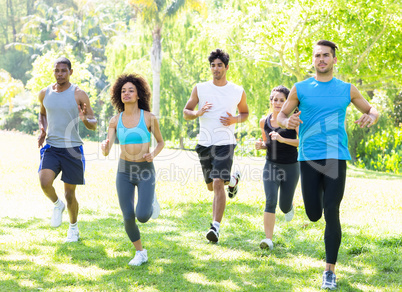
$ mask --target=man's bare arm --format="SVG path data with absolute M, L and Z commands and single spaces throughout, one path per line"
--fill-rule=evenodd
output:
M 282 107 L 281 111 L 278 115 L 277 119 L 278 123 L 281 128 L 295 129 L 300 125 L 298 124 L 303 123 L 299 117 L 301 113 L 300 111 L 296 114 L 294 114 L 289 117 L 289 116 L 295 109 L 299 104 L 296 87 L 294 85 L 291 90 L 287 99 Z

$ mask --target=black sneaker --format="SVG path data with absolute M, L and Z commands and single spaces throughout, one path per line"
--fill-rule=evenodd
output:
M 336 275 L 331 271 L 324 271 L 323 276 L 323 281 L 321 289 L 326 289 L 333 290 L 337 288 L 336 279 Z
M 207 239 L 212 242 L 217 243 L 219 238 L 219 234 L 214 226 L 211 223 L 211 227 L 207 233 L 206 236 Z
M 237 171 L 231 176 L 235 177 L 236 181 L 236 182 L 235 186 L 232 187 L 228 186 L 228 194 L 229 198 L 233 198 L 237 195 L 238 191 L 238 186 L 241 176 L 240 172 L 238 171 Z

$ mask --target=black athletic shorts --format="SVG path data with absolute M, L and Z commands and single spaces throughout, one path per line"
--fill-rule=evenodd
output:
M 40 162 L 39 171 L 43 169 L 51 169 L 55 174 L 55 178 L 61 171 L 62 173 L 61 180 L 66 183 L 76 185 L 82 185 L 86 182 L 84 180 L 85 160 L 82 145 L 80 146 L 69 148 L 59 148 L 51 146 L 47 144 L 40 150 L 41 161 Z
M 219 178 L 226 182 L 230 181 L 231 170 L 233 162 L 234 150 L 236 146 L 232 144 L 228 145 L 214 145 L 207 147 L 197 144 L 195 149 L 198 154 L 202 168 L 203 173 L 205 182 L 208 184 L 212 182 L 214 178 Z

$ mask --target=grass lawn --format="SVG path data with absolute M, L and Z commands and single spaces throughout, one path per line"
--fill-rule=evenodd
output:
M 282 213 L 278 209 L 273 251 L 261 251 L 258 244 L 263 237 L 263 212 L 265 201 L 261 176 L 264 158 L 235 158 L 235 167 L 244 173 L 238 196 L 227 202 L 219 244 L 209 244 L 204 237 L 211 221 L 213 195 L 206 190 L 196 155 L 193 151 L 163 150 L 155 162 L 158 177 L 157 192 L 162 211 L 159 218 L 139 225 L 144 246 L 148 251 L 149 263 L 139 267 L 127 266 L 135 251 L 125 232 L 115 189 L 115 176 L 118 159 L 117 149 L 106 159 L 100 153 L 98 143 L 86 142 L 84 148 L 87 160 L 86 185 L 77 187 L 77 197 L 80 203 L 79 224 L 81 239 L 78 243 L 63 244 L 68 228 L 68 215 L 65 211 L 62 225 L 58 228 L 49 227 L 52 204 L 43 194 L 39 185 L 37 171 L 39 160 L 36 137 L 16 133 L 0 132 L 0 291 L 320 291 L 322 273 L 325 263 L 323 236 L 324 220 L 313 223 L 308 220 L 305 214 L 299 185 L 295 197 L 296 214 L 292 222 L 286 222 Z M 338 291 L 402 291 L 402 176 L 371 172 L 349 167 L 346 190 L 341 209 L 343 236 L 337 265 Z M 58 176 L 54 184 L 61 199 L 63 185 Z

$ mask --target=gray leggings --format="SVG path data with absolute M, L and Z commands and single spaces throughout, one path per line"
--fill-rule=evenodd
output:
M 134 242 L 140 239 L 140 234 L 139 229 L 136 223 L 136 216 L 139 222 L 146 223 L 152 215 L 153 209 L 152 205 L 155 191 L 155 170 L 152 162 L 132 162 L 120 159 L 116 179 L 116 185 L 120 207 L 123 214 L 125 229 L 128 236 L 132 242 Z M 138 189 L 138 197 L 137 201 L 136 212 L 134 212 L 134 207 L 135 185 Z
M 279 206 L 283 213 L 288 213 L 292 208 L 292 204 L 295 190 L 299 179 L 299 175 L 300 171 L 298 162 L 290 164 L 282 164 L 276 163 L 266 160 L 263 172 L 263 179 L 264 187 L 266 198 L 266 203 L 265 212 L 275 213 L 275 211 L 278 199 L 278 189 L 280 188 Z

